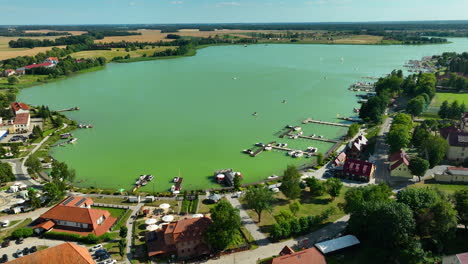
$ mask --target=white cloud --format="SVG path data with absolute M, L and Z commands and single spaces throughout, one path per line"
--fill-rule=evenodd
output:
M 170 3 L 175 5 L 179 4 L 183 4 L 184 2 L 180 0 L 174 0 L 176 1 L 171 1 Z
M 238 2 L 220 2 L 216 4 L 217 7 L 226 6 L 238 6 L 242 5 Z

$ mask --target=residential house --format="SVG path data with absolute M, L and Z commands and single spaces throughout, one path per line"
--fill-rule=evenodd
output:
M 367 138 L 363 135 L 359 135 L 354 141 L 349 142 L 347 147 L 346 154 L 347 158 L 349 158 L 358 159 L 361 155 L 364 150 L 367 146 L 368 142 Z
M 95 262 L 90 254 L 86 248 L 73 243 L 67 242 L 62 244 L 52 247 L 41 250 L 7 262 L 7 263 L 12 264 L 51 264 L 55 263 L 66 264 L 95 264 Z
M 464 252 L 466 253 L 462 253 L 454 255 L 447 256 L 443 257 L 442 262 L 442 264 L 468 264 L 468 252 Z
M 335 159 L 333 163 L 334 166 L 336 167 L 343 166 L 346 160 L 347 156 L 345 152 L 341 152 Z
M 59 63 L 59 59 L 56 57 L 49 57 L 45 59 L 44 62 L 45 63 L 51 63 L 55 64 L 55 65 Z
M 390 175 L 391 177 L 395 177 L 411 179 L 413 178 L 413 176 L 409 168 L 409 158 L 405 151 L 403 150 L 399 150 L 391 155 L 389 158 L 390 165 L 389 167 Z
M 447 138 L 448 144 L 449 146 L 447 152 L 447 159 L 451 160 L 452 161 L 457 161 L 461 162 L 462 161 L 467 157 L 468 157 L 468 132 L 462 132 L 464 131 L 459 132 L 450 132 Z
M 65 199 L 42 215 L 37 220 L 37 224 L 34 228 L 35 233 L 39 233 L 51 230 L 52 228 L 56 231 L 73 233 L 81 235 L 86 235 L 92 233 L 99 236 L 107 232 L 115 222 L 116 218 L 112 217 L 109 211 L 105 210 L 91 208 L 93 202 L 90 198 L 75 196 L 70 196 Z
M 448 167 L 446 170 L 441 173 L 436 173 L 435 175 L 435 179 L 437 182 L 454 183 L 468 183 L 468 168 L 456 167 Z
M 45 63 L 35 64 L 29 65 L 21 67 L 15 70 L 18 75 L 22 75 L 26 73 L 26 70 L 29 70 L 35 68 L 42 67 L 47 68 L 51 68 L 56 66 L 56 64 L 49 62 L 43 62 Z
M 343 167 L 343 169 L 342 173 L 343 177 L 353 180 L 364 181 L 370 181 L 373 177 L 373 175 L 375 171 L 375 166 L 373 163 L 366 161 L 351 159 L 347 159 Z
M 352 235 L 346 235 L 337 238 L 325 241 L 320 242 L 315 244 L 315 246 L 320 252 L 324 254 L 328 254 L 334 252 L 360 244 L 360 242 L 356 236 Z
M 162 227 L 162 229 L 146 233 L 147 250 L 149 257 L 158 256 L 163 256 L 176 255 L 182 259 L 192 258 L 210 254 L 210 249 L 203 241 L 204 232 L 212 222 L 211 218 L 206 217 L 194 218 L 181 220 L 172 222 Z
M 18 102 L 14 102 L 10 104 L 11 111 L 12 111 L 14 115 L 20 114 L 23 113 L 29 113 L 30 111 L 30 109 L 28 105 L 24 103 Z
M 30 114 L 28 113 L 20 113 L 19 115 L 18 113 L 14 119 L 13 125 L 13 129 L 15 133 L 24 133 L 29 131 L 30 129 L 30 121 L 31 123 Z
M 279 254 L 279 256 L 270 260 L 269 264 L 327 264 L 326 260 L 323 254 L 322 254 L 314 247 L 306 249 L 296 252 L 291 248 L 286 245 Z
M 11 76 L 15 74 L 15 70 L 11 69 L 6 69 L 2 72 L 2 76 L 4 77 L 8 77 Z

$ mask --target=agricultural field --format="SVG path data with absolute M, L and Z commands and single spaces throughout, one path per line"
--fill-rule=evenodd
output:
M 84 59 L 100 57 L 105 57 L 107 61 L 111 61 L 115 57 L 120 57 L 118 56 L 124 57 L 130 53 L 131 58 L 142 57 L 145 53 L 148 57 L 153 55 L 157 51 L 161 51 L 165 50 L 169 48 L 172 49 L 176 47 L 157 47 L 153 48 L 149 46 L 144 49 L 140 49 L 133 51 L 126 52 L 124 48 L 115 48 L 111 50 L 95 50 L 83 51 L 71 54 L 72 57 L 78 59 Z
M 0 36 L 0 60 L 3 60 L 19 56 L 33 56 L 40 52 L 44 52 L 52 49 L 54 47 L 37 47 L 32 49 L 24 48 L 10 48 L 8 44 L 10 40 L 16 40 L 20 38 L 21 37 L 8 37 Z M 48 37 L 28 37 L 26 38 L 35 39 L 55 39 L 62 36 L 52 36 Z M 66 46 L 54 46 L 59 48 L 63 48 Z
M 341 44 L 377 44 L 381 43 L 383 38 L 382 36 L 362 35 L 353 35 L 351 36 L 335 40 L 334 43 Z

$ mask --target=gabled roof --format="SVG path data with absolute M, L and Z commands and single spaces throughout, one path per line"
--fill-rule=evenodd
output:
M 205 217 L 197 218 L 185 219 L 170 223 L 166 228 L 165 234 L 171 234 L 175 242 L 182 240 L 189 240 L 198 239 L 202 237 L 205 230 L 212 222 L 211 218 Z
M 15 70 L 11 69 L 5 69 L 4 72 L 15 72 Z
M 325 254 L 345 248 L 361 243 L 360 242 L 354 235 L 347 235 L 338 238 L 317 243 L 314 245 L 324 254 Z
M 58 58 L 56 57 L 49 57 L 45 60 L 57 61 L 58 63 Z
M 14 124 L 23 124 L 23 125 L 27 124 L 30 118 L 30 114 L 28 113 L 19 113 L 21 114 L 17 114 L 14 120 Z
M 448 142 L 450 146 L 465 147 L 467 147 L 468 145 L 468 132 L 453 132 L 448 135 Z
M 297 252 L 293 252 L 295 253 L 285 255 L 272 259 L 271 264 L 326 264 L 326 261 L 324 256 L 315 248 L 310 248 Z
M 41 64 L 36 64 L 28 65 L 21 68 L 30 69 L 40 67 L 48 67 L 52 65 L 54 65 L 54 63 L 39 63 Z
M 279 254 L 281 256 L 288 254 L 291 254 L 296 252 L 291 248 L 289 246 L 285 246 L 281 251 Z
M 364 176 L 369 177 L 371 174 L 374 164 L 370 162 L 360 160 L 348 159 L 347 159 L 343 167 L 343 172 L 346 173 L 350 173 L 356 175 Z
M 67 264 L 96 264 L 86 248 L 77 245 L 73 243 L 68 242 L 54 247 L 48 248 L 13 260 L 7 263 L 16 264 L 50 264 L 54 263 Z
M 346 158 L 346 154 L 345 152 L 341 152 L 335 159 L 334 161 L 334 165 L 338 166 L 339 165 L 340 165 L 345 162 Z
M 392 154 L 389 158 L 389 161 L 393 164 L 390 166 L 390 170 L 393 170 L 397 168 L 402 164 L 404 164 L 407 166 L 409 166 L 409 162 L 408 157 L 405 151 L 400 149 L 400 150 Z
M 28 105 L 24 103 L 18 102 L 14 102 L 10 104 L 11 108 L 16 112 L 20 110 L 20 109 L 24 110 L 28 110 L 30 109 Z
M 53 221 L 49 220 L 44 222 L 43 222 L 35 226 L 34 229 L 39 228 L 43 228 L 43 229 L 48 231 L 49 230 L 56 225 L 55 224 Z

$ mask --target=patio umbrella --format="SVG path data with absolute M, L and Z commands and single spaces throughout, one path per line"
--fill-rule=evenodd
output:
M 167 215 L 165 216 L 161 219 L 165 222 L 170 222 L 174 220 L 174 216 L 172 215 Z
M 201 218 L 205 215 L 201 214 L 196 214 L 192 215 L 192 218 Z
M 147 225 L 152 225 L 156 224 L 157 220 L 152 218 L 148 219 L 145 221 L 146 226 Z
M 146 228 L 147 231 L 154 231 L 158 229 L 160 227 L 157 225 L 152 224 L 154 225 L 148 225 Z
M 159 208 L 163 209 L 167 209 L 170 208 L 170 205 L 166 203 L 162 203 L 164 204 L 160 204 L 159 207 Z

